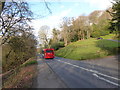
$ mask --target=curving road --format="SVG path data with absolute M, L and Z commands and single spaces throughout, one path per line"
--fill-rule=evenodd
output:
M 94 60 L 79 61 L 75 60 L 66 59 L 58 57 L 57 57 L 53 59 L 44 59 L 44 60 L 47 64 L 57 75 L 67 86 L 67 87 L 72 88 L 116 88 L 120 87 L 120 83 L 119 72 L 118 74 L 119 70 L 118 65 L 120 65 L 120 64 L 117 59 L 119 59 L 115 56 L 111 56 L 113 57 L 110 57 Z

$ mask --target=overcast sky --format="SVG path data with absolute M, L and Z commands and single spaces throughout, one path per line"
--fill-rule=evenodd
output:
M 38 34 L 38 32 L 41 26 L 46 25 L 50 26 L 51 31 L 54 27 L 58 28 L 61 22 L 63 17 L 77 17 L 81 15 L 88 15 L 92 12 L 96 10 L 104 10 L 111 6 L 111 1 L 113 0 L 45 0 L 48 1 L 48 5 L 50 9 L 52 12 L 52 14 L 50 14 L 43 1 L 44 0 L 29 0 L 30 9 L 32 10 L 34 16 L 34 20 L 31 23 L 31 24 L 34 28 L 36 30 L 34 30 L 36 37 Z

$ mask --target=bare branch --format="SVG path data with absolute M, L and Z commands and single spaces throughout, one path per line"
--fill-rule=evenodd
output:
M 51 15 L 52 13 L 52 12 L 48 5 L 48 3 L 44 0 L 45 4 L 47 8 L 50 13 Z

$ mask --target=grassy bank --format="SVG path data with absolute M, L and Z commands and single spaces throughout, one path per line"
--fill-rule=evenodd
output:
M 74 42 L 61 49 L 60 48 L 57 52 L 56 50 L 56 56 L 67 58 L 77 60 L 93 59 L 107 56 L 117 54 L 119 48 L 117 47 L 120 47 L 120 42 L 118 45 L 118 43 L 113 41 L 105 40 L 106 39 L 113 39 L 109 37 L 113 36 L 114 35 L 110 35 L 112 36 L 106 36 L 102 37 L 105 38 L 105 39 L 97 40 L 98 39 L 93 38 L 85 40 L 81 40 L 81 41 Z
M 35 58 L 32 58 L 30 59 L 23 64 L 19 67 L 11 71 L 4 75 L 3 74 L 2 80 L 3 78 L 3 88 L 31 88 L 33 83 L 33 79 L 36 77 L 37 73 L 37 62 Z

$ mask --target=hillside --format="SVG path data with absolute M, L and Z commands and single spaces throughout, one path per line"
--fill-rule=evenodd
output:
M 105 39 L 103 39 L 97 40 L 96 38 L 92 38 L 85 40 L 83 40 L 75 42 L 72 43 L 63 48 L 62 48 L 57 51 L 56 52 L 56 56 L 67 58 L 76 60 L 80 60 L 91 59 L 103 57 L 116 54 L 118 53 L 118 47 L 120 47 L 120 42 L 118 45 L 118 42 L 111 41 L 109 40 L 105 40 L 110 38 L 112 37 L 109 37 L 113 35 L 108 36 L 110 35 L 106 36 L 102 37 L 104 38 L 105 37 Z

